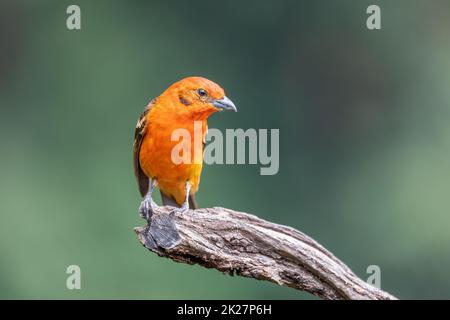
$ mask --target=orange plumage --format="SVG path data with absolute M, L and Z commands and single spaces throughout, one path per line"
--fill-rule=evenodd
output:
M 149 104 L 139 120 L 136 128 L 134 150 L 134 159 L 135 173 L 138 180 L 141 193 L 143 197 L 148 191 L 149 178 L 156 180 L 163 197 L 173 199 L 180 206 L 187 200 L 186 185 L 188 181 L 190 185 L 191 207 L 195 202 L 193 196 L 198 190 L 202 168 L 202 161 L 195 163 L 194 155 L 197 151 L 203 160 L 203 145 L 200 150 L 194 150 L 195 144 L 194 140 L 195 134 L 201 134 L 203 142 L 207 131 L 207 118 L 212 114 L 223 109 L 236 111 L 234 104 L 225 96 L 224 91 L 219 85 L 207 79 L 199 77 L 189 77 L 175 83 Z M 191 151 L 191 163 L 175 164 L 172 158 L 172 150 L 180 141 L 172 141 L 172 133 L 178 129 L 186 129 L 190 134 L 191 139 L 190 143 L 185 142 L 186 146 L 185 150 Z M 194 132 L 194 121 L 201 121 L 201 132 Z

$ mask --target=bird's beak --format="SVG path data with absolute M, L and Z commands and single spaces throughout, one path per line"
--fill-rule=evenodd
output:
M 227 97 L 225 96 L 221 99 L 213 100 L 212 103 L 214 106 L 215 107 L 221 110 L 228 110 L 232 111 L 237 112 L 237 109 L 233 102 Z

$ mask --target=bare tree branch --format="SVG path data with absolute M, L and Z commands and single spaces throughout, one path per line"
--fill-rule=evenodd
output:
M 362 299 L 385 300 L 397 299 L 394 296 L 370 285 L 360 279 L 343 263 L 313 239 L 293 228 L 272 223 L 259 218 L 253 215 L 224 208 L 216 207 L 204 209 L 191 210 L 182 214 L 175 214 L 173 221 L 180 236 L 179 243 L 170 249 L 163 249 L 154 242 L 149 232 L 150 226 L 134 228 L 142 245 L 161 256 L 169 258 L 175 261 L 191 264 L 198 264 L 207 268 L 213 268 L 225 273 L 269 281 L 308 292 L 325 299 Z M 152 226 L 168 219 L 171 207 L 160 207 L 154 213 L 151 220 Z

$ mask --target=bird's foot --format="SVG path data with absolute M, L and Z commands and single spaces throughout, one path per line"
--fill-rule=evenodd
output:
M 173 217 L 177 214 L 183 214 L 185 213 L 189 210 L 189 206 L 188 202 L 185 202 L 182 206 L 178 208 L 174 208 L 170 213 L 169 215 Z
M 153 209 L 157 207 L 157 204 L 150 198 L 144 198 L 140 205 L 139 210 L 139 214 L 141 218 L 143 218 L 148 221 L 149 223 L 154 211 L 155 210 Z

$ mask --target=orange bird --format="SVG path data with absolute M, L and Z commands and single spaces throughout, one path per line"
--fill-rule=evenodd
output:
M 159 96 L 151 101 L 141 115 L 136 125 L 133 152 L 134 171 L 138 182 L 140 193 L 144 198 L 141 204 L 139 211 L 142 216 L 148 219 L 152 209 L 156 205 L 152 198 L 152 194 L 156 185 L 160 189 L 163 204 L 179 207 L 178 211 L 183 212 L 190 208 L 198 208 L 194 197 L 199 187 L 203 158 L 203 146 L 198 150 L 194 150 L 190 156 L 191 161 L 178 162 L 173 160 L 173 150 L 181 141 L 173 141 L 172 135 L 175 130 L 181 129 L 190 133 L 190 141 L 184 141 L 182 150 L 191 152 L 194 142 L 195 132 L 200 128 L 193 123 L 200 124 L 203 144 L 204 144 L 207 130 L 207 120 L 209 116 L 218 111 L 227 110 L 238 111 L 230 99 L 226 97 L 223 89 L 217 84 L 207 79 L 200 77 L 188 77 L 173 84 Z M 201 161 L 193 161 L 196 154 L 201 156 Z

